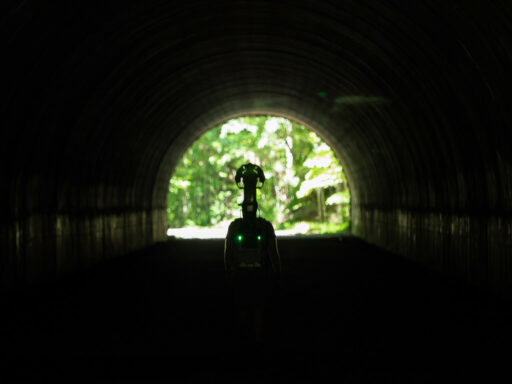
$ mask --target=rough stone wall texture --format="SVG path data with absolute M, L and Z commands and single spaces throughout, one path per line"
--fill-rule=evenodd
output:
M 310 125 L 332 145 L 346 169 L 352 192 L 353 234 L 457 278 L 504 295 L 512 293 L 511 208 L 512 202 L 510 65 L 512 61 L 512 9 L 509 1 L 433 1 L 429 2 L 361 1 L 165 1 L 110 2 L 11 2 L 6 5 L 2 20 L 3 57 L 6 67 L 2 73 L 1 160 L 3 183 L 1 202 L 2 280 L 6 283 L 39 281 L 164 239 L 167 183 L 177 160 L 198 135 L 221 121 L 244 114 L 273 113 Z

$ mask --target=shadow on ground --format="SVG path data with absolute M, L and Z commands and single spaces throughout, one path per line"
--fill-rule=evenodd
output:
M 435 380 L 491 379 L 505 372 L 510 360 L 510 315 L 506 314 L 504 304 L 468 289 L 462 289 L 413 264 L 352 238 L 280 239 L 284 273 L 281 294 L 265 309 L 266 324 L 263 343 L 243 342 L 234 331 L 232 296 L 224 283 L 223 266 L 223 240 L 172 240 L 133 255 L 109 261 L 81 275 L 20 294 L 4 294 L 4 311 L 2 323 L 3 376 L 7 378 L 43 380 L 52 379 L 120 381 L 219 382 L 323 382 L 335 376 L 342 382 L 431 382 Z

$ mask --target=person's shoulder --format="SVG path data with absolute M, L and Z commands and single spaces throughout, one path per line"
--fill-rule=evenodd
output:
M 269 230 L 274 231 L 274 228 L 271 222 L 265 219 L 260 217 L 261 218 L 258 218 L 260 225 L 265 227 Z
M 228 228 L 228 230 L 234 228 L 238 227 L 242 224 L 243 220 L 240 218 L 236 218 L 238 219 L 233 220 L 230 224 Z

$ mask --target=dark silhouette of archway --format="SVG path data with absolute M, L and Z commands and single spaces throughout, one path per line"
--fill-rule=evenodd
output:
M 3 315 L 0 330 L 8 367 L 0 370 L 23 376 L 68 371 L 71 381 L 82 375 L 96 379 L 102 367 L 125 379 L 187 378 L 199 366 L 203 379 L 216 369 L 233 372 L 233 361 L 244 363 L 264 360 L 268 375 L 284 381 L 321 381 L 329 373 L 339 374 L 341 381 L 430 381 L 451 377 L 455 383 L 494 375 L 509 374 L 510 320 L 492 304 L 497 297 L 509 300 L 512 293 L 512 134 L 511 125 L 512 1 L 281 0 L 189 0 L 185 1 L 127 0 L 122 1 L 6 1 L 1 4 L 2 74 L 0 126 L 0 277 Z M 275 332 L 268 351 L 251 345 L 240 354 L 236 337 L 229 337 L 228 306 L 222 287 L 222 243 L 167 242 L 166 194 L 171 171 L 185 149 L 205 128 L 247 113 L 282 115 L 317 129 L 343 161 L 351 187 L 353 238 L 280 243 L 287 284 L 275 318 L 286 324 Z
M 3 78 L 2 133 L 2 283 L 7 286 L 46 280 L 146 246 L 165 239 L 165 194 L 169 177 L 179 151 L 206 127 L 236 115 L 251 113 L 279 113 L 318 128 L 345 162 L 352 188 L 352 228 L 354 235 L 442 272 L 499 293 L 511 292 L 512 271 L 510 260 L 510 136 L 509 87 L 510 3 L 446 2 L 399 4 L 392 2 L 314 2 L 217 1 L 214 5 L 207 1 L 150 2 L 41 4 L 14 1 L 6 6 L 3 19 L 5 45 Z

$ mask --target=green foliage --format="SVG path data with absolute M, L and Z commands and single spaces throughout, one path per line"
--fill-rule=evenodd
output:
M 211 226 L 240 216 L 240 206 L 243 193 L 235 186 L 234 175 L 240 166 L 248 162 L 258 164 L 265 172 L 266 182 L 258 197 L 261 216 L 272 222 L 279 228 L 301 221 L 326 223 L 314 230 L 332 230 L 348 223 L 350 198 L 342 168 L 330 148 L 315 134 L 303 126 L 280 117 L 250 116 L 231 120 L 210 130 L 198 139 L 187 151 L 175 171 L 169 185 L 168 206 L 169 226 L 174 228 L 186 226 Z

